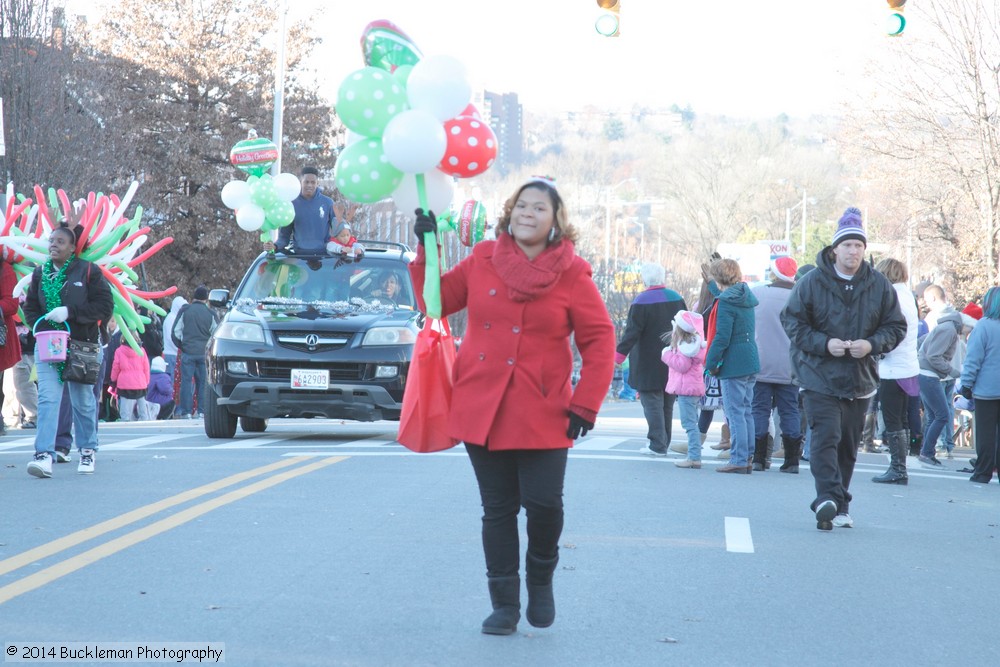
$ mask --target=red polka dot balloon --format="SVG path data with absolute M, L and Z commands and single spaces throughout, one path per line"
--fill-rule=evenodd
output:
M 495 161 L 497 153 L 497 139 L 489 125 L 476 116 L 458 116 L 444 123 L 447 139 L 447 146 L 445 155 L 437 168 L 445 173 L 460 178 L 468 178 L 485 172 Z

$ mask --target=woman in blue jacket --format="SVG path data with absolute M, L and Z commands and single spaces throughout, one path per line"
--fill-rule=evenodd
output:
M 754 309 L 759 302 L 742 279 L 742 273 L 738 263 L 731 259 L 719 259 L 711 265 L 710 274 L 720 290 L 715 315 L 714 335 L 710 339 L 705 364 L 706 372 L 719 376 L 723 395 L 723 407 L 729 424 L 731 436 L 730 462 L 718 468 L 716 472 L 746 474 L 751 472 L 755 428 L 752 413 L 752 402 L 756 375 L 760 369 L 759 355 L 755 339 L 755 320 Z M 710 335 L 714 330 L 710 324 Z
M 983 317 L 977 324 L 969 338 L 961 378 L 961 394 L 966 398 L 975 398 L 975 441 L 977 460 L 970 482 L 986 484 L 991 482 L 1000 457 L 1000 287 L 991 287 L 983 297 Z

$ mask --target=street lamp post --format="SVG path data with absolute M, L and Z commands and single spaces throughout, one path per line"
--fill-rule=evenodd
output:
M 288 0 L 280 0 L 278 12 L 281 14 L 279 44 L 276 65 L 274 95 L 274 109 L 272 135 L 272 139 L 278 150 L 278 156 L 272 166 L 271 171 L 272 176 L 280 175 L 283 150 L 283 100 L 285 64 L 286 26 L 288 7 Z
M 800 252 L 804 254 L 806 249 L 806 231 L 807 209 L 807 192 L 803 189 L 802 201 L 791 207 L 786 209 L 786 241 L 790 244 L 791 213 L 798 207 L 802 206 L 801 225 L 801 241 Z

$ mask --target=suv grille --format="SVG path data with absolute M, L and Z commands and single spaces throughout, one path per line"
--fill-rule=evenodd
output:
M 301 331 L 283 331 L 275 333 L 275 338 L 280 346 L 293 350 L 307 352 L 321 352 L 339 349 L 345 346 L 351 339 L 354 334 L 347 332 L 325 332 L 319 333 L 312 331 L 305 330 Z
M 298 361 L 294 362 L 265 360 L 257 360 L 258 376 L 262 378 L 286 380 L 290 380 L 292 368 L 309 369 L 324 369 L 329 371 L 330 381 L 359 381 L 364 379 L 366 364 L 362 363 L 342 363 Z

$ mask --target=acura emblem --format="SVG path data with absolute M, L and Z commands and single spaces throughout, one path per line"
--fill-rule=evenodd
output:
M 314 349 L 318 346 L 319 342 L 319 336 L 315 334 L 308 334 L 305 339 L 307 345 L 310 349 Z

